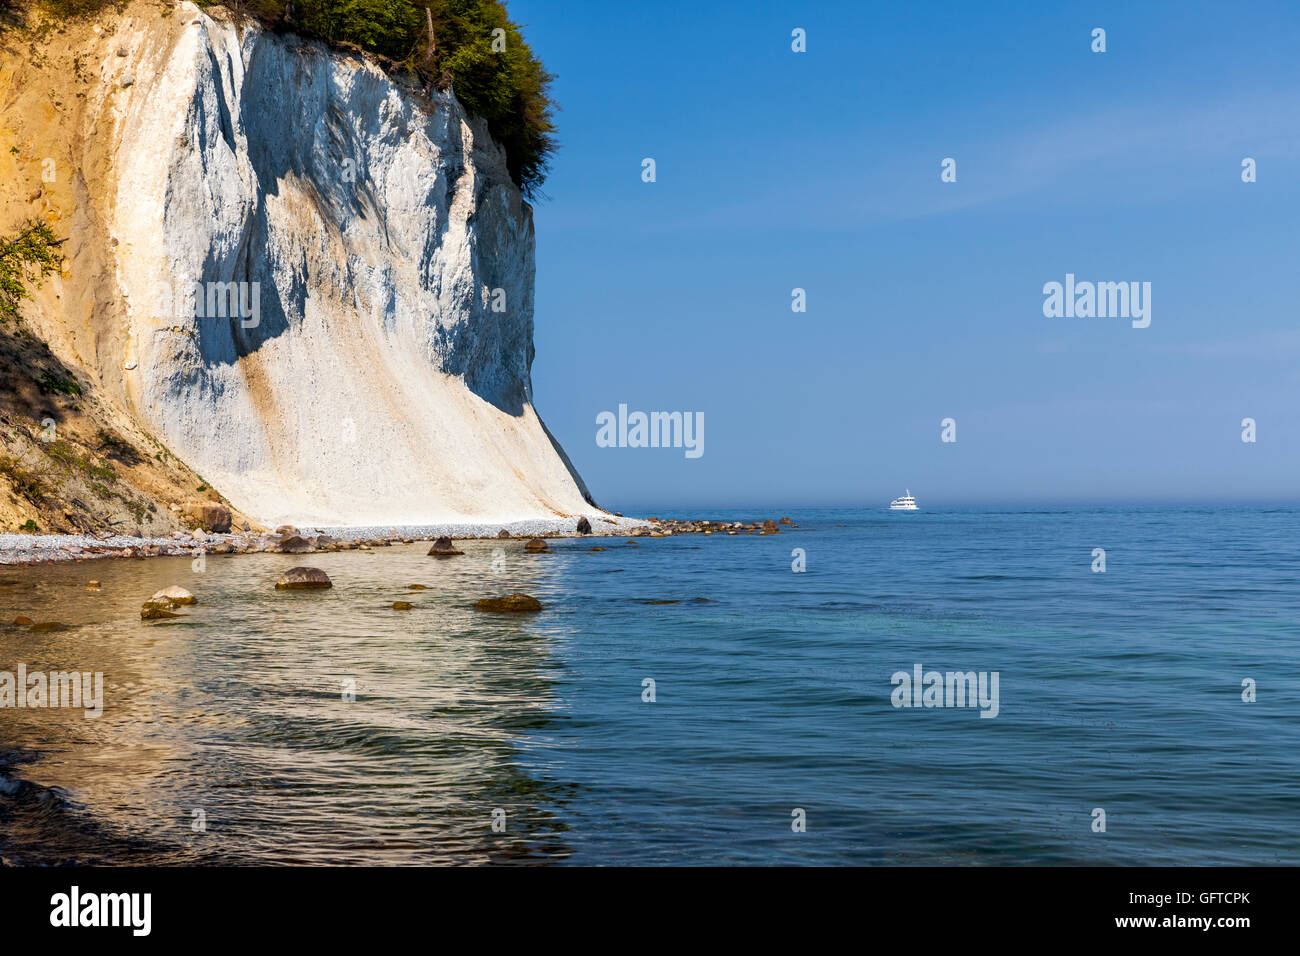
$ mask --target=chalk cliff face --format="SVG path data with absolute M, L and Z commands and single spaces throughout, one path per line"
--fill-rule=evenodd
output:
M 393 79 L 374 63 L 180 3 L 161 16 L 157 4 L 138 3 L 65 41 L 78 76 L 66 78 L 65 112 L 40 122 L 72 168 L 45 201 L 71 239 L 64 277 L 35 297 L 32 322 L 53 346 L 97 375 L 104 389 L 240 510 L 267 524 L 388 524 L 592 514 L 585 488 L 532 407 L 534 237 L 530 210 L 507 174 L 504 155 L 481 122 L 466 115 L 451 93 L 427 93 Z M 45 71 L 57 69 L 59 51 L 52 51 Z

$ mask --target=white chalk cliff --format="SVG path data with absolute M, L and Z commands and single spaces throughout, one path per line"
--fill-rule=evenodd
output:
M 274 34 L 181 3 L 169 17 L 133 3 L 126 16 L 101 21 L 77 52 L 89 77 L 68 142 L 75 204 L 61 228 L 72 235 L 70 263 L 56 290 L 38 295 L 36 324 L 52 344 L 97 373 L 103 388 L 242 511 L 269 525 L 388 525 L 596 514 L 581 480 L 532 408 L 534 240 L 531 211 L 508 176 L 504 155 L 481 122 L 466 115 L 451 93 L 427 93 L 394 79 L 372 62 L 293 37 Z M 196 315 L 194 283 L 240 283 L 245 315 Z

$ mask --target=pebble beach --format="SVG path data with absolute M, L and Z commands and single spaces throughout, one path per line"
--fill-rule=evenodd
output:
M 590 521 L 590 533 L 578 532 L 576 519 L 569 517 L 542 518 L 502 522 L 462 522 L 416 525 L 280 528 L 274 533 L 252 531 L 220 534 L 201 531 L 176 532 L 164 537 L 143 537 L 124 535 L 16 534 L 0 534 L 0 565 L 29 565 L 108 558 L 136 558 L 209 554 L 238 554 L 279 552 L 290 536 L 303 539 L 300 552 L 360 550 L 402 542 L 431 541 L 443 536 L 460 539 L 662 536 L 686 533 L 765 534 L 776 532 L 778 523 L 770 519 L 746 522 L 684 521 L 605 515 Z

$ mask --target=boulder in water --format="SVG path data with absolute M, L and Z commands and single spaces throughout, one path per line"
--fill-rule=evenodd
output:
M 396 601 L 392 606 L 394 610 L 399 610 L 404 611 L 413 609 L 413 605 L 411 603 L 403 601 Z
M 769 519 L 763 522 L 763 531 L 769 533 L 774 533 L 779 530 L 776 522 Z
M 503 597 L 482 599 L 474 603 L 474 608 L 482 611 L 508 613 L 530 613 L 542 611 L 543 606 L 539 600 L 532 596 L 520 593 L 516 593 Z
M 275 587 L 279 589 L 323 589 L 332 587 L 332 583 L 326 573 L 321 569 L 309 567 L 296 567 L 290 569 L 282 574 L 277 581 Z
M 548 549 L 546 541 L 540 538 L 531 538 L 525 545 L 525 551 L 536 553 L 545 553 Z
M 195 596 L 187 590 L 178 586 L 172 586 L 156 592 L 150 599 L 148 603 L 161 603 L 168 606 L 187 605 L 192 605 L 197 603 Z
M 436 539 L 428 553 L 429 556 L 435 556 L 444 557 L 449 556 L 462 555 L 463 552 L 455 548 L 450 537 L 446 536 L 441 536 Z

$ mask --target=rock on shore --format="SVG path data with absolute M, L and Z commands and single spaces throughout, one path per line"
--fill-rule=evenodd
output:
M 549 550 L 542 536 L 559 539 L 587 536 L 571 519 L 513 521 L 503 527 L 498 523 L 465 523 L 423 526 L 310 528 L 282 527 L 283 535 L 252 531 L 218 535 L 199 531 L 148 538 L 104 533 L 87 535 L 0 534 L 0 564 L 34 564 L 113 557 L 190 557 L 258 553 L 303 553 L 366 550 L 412 541 L 433 541 L 440 538 L 541 540 L 540 554 Z M 775 521 L 725 522 L 707 520 L 637 519 L 596 516 L 588 521 L 592 536 L 665 537 L 686 534 L 764 535 L 780 530 Z

